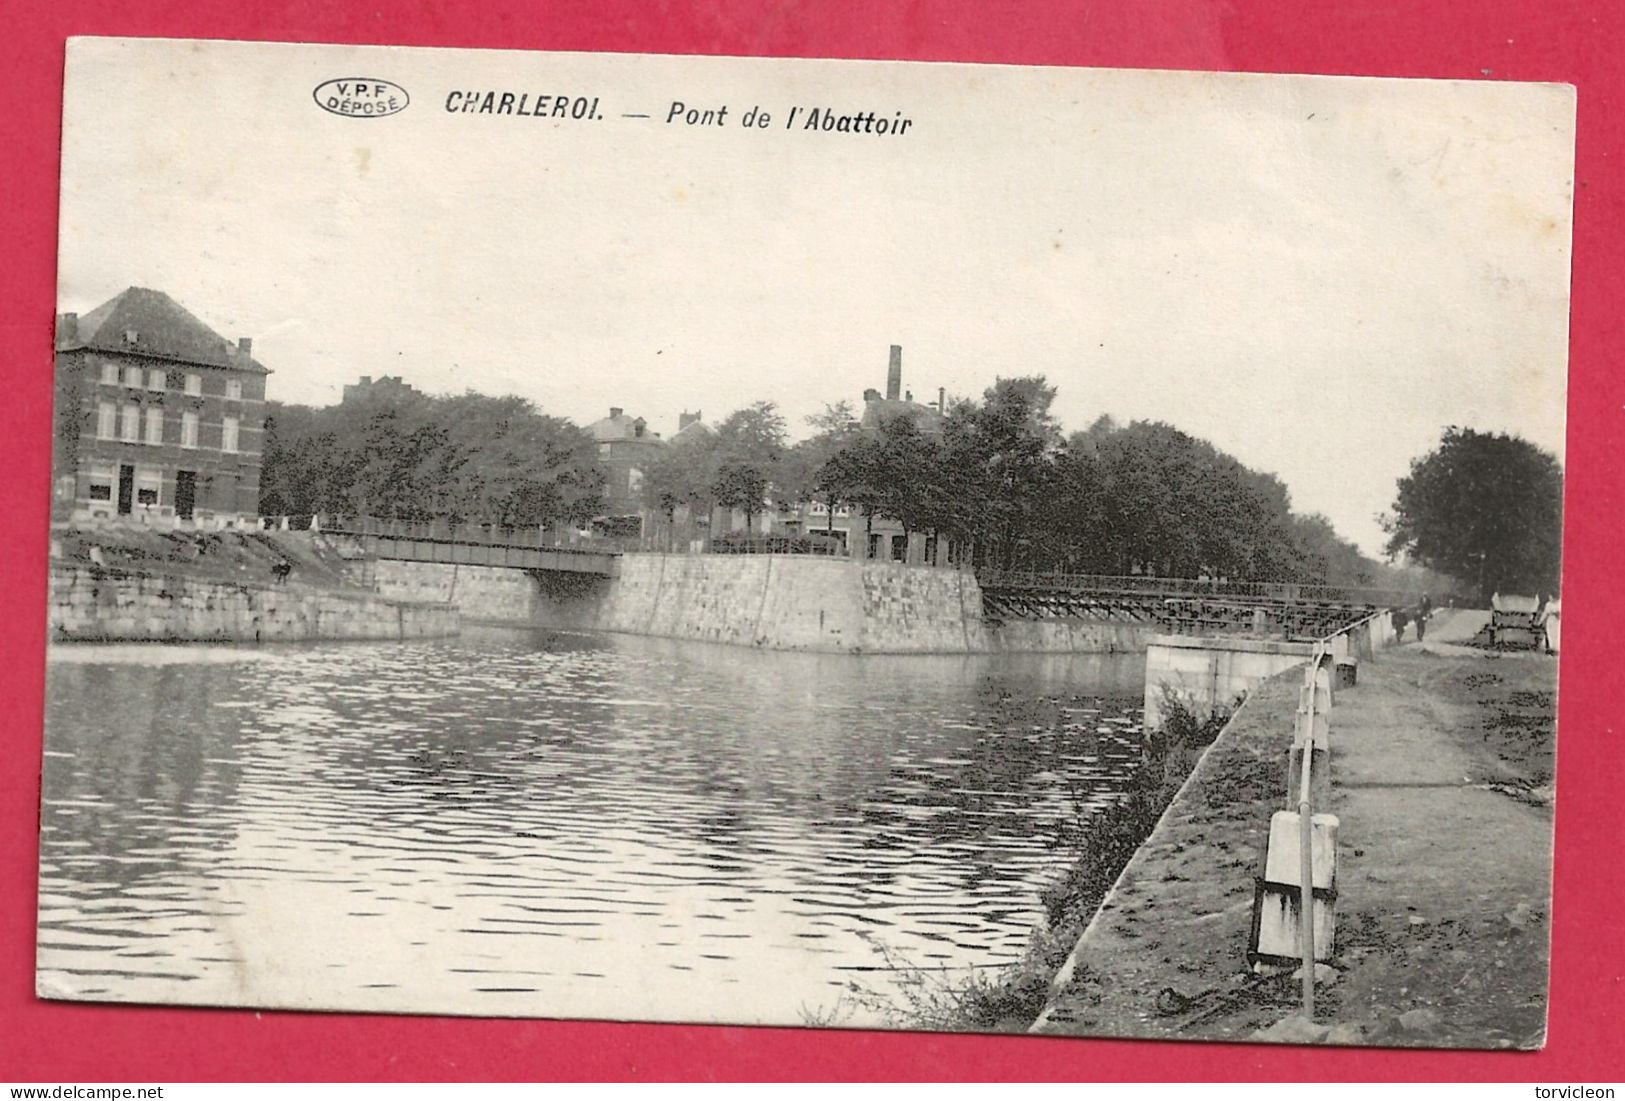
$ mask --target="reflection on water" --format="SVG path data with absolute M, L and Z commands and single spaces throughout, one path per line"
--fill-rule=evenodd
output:
M 356 1009 L 800 1023 L 803 1010 L 828 1009 L 851 980 L 884 990 L 888 962 L 958 969 L 1018 958 L 1078 814 L 1113 798 L 1138 754 L 1138 657 L 903 658 L 780 654 L 683 643 L 486 630 L 452 641 L 243 649 L 139 646 L 54 648 L 49 668 L 39 959 L 42 989 L 93 998 Z

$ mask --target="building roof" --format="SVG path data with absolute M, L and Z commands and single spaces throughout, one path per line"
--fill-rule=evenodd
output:
M 672 437 L 672 442 L 693 439 L 702 436 L 709 436 L 714 434 L 714 429 L 700 420 L 693 420 L 679 429 Z
M 214 331 L 164 292 L 132 286 L 86 314 L 59 335 L 57 350 L 88 349 L 139 354 L 187 363 L 235 368 L 269 374 L 269 369 L 256 361 L 247 351 Z
M 926 405 L 910 400 L 876 398 L 866 401 L 860 423 L 863 428 L 870 429 L 879 427 L 883 420 L 890 420 L 900 416 L 906 416 L 912 419 L 921 431 L 928 434 L 940 432 L 942 428 L 943 416 L 934 405 Z
M 628 416 L 617 408 L 608 416 L 585 426 L 585 431 L 599 442 L 608 442 L 624 440 L 639 440 L 647 442 L 655 442 L 661 440 L 658 434 L 647 430 L 647 422 L 640 418 Z M 644 427 L 642 434 L 638 434 L 638 427 L 641 423 Z

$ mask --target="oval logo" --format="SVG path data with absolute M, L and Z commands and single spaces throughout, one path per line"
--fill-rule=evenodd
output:
M 409 104 L 410 98 L 404 88 L 387 80 L 363 77 L 329 79 L 313 90 L 313 97 L 318 105 L 332 114 L 357 118 L 380 117 L 399 113 Z

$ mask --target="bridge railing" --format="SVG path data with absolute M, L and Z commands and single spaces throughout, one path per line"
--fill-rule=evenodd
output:
M 415 521 L 342 514 L 318 514 L 267 519 L 267 527 L 295 530 L 318 530 L 329 533 L 489 546 L 540 549 L 567 549 L 611 553 L 637 548 L 637 541 L 588 534 L 569 529 L 557 530 L 486 523 L 455 524 L 443 520 Z
M 1143 597 L 1147 596 L 1233 598 L 1254 602 L 1311 603 L 1401 607 L 1416 603 L 1419 595 L 1413 591 L 1367 587 L 1336 586 L 1287 582 L 1244 581 L 1204 578 L 1169 578 L 1140 575 L 1108 575 L 989 570 L 976 570 L 977 581 L 985 589 L 1087 592 Z

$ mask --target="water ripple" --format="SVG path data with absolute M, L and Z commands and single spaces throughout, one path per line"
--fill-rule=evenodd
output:
M 53 649 L 49 678 L 38 965 L 55 989 L 118 1000 L 797 1023 L 800 1007 L 828 1006 L 854 973 L 881 984 L 899 960 L 935 967 L 979 967 L 1019 957 L 1039 908 L 1038 896 L 1082 816 L 1114 799 L 1138 754 L 1138 663 L 1134 658 L 857 658 L 778 654 L 658 642 L 489 631 L 455 641 L 262 648 L 113 647 Z

